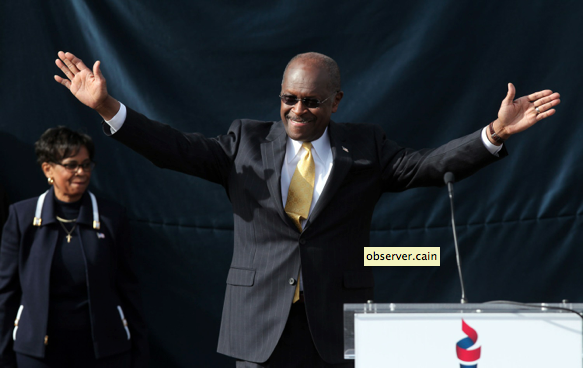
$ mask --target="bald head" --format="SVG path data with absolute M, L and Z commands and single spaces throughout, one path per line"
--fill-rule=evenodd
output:
M 312 52 L 299 54 L 292 58 L 287 65 L 284 72 L 283 81 L 289 68 L 300 64 L 301 63 L 308 63 L 325 71 L 327 75 L 327 89 L 332 93 L 341 90 L 340 70 L 336 62 L 331 58 L 323 54 Z

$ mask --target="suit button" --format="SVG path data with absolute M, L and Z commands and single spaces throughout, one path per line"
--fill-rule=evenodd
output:
M 296 280 L 294 278 L 290 278 L 289 280 L 289 284 L 291 285 L 295 285 L 296 284 Z
M 300 239 L 299 243 L 302 245 L 306 244 L 306 240 L 304 239 Z

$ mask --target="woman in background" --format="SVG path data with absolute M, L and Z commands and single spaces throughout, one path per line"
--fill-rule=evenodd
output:
M 129 228 L 124 209 L 94 196 L 87 190 L 94 165 L 94 146 L 90 137 L 63 127 L 48 129 L 35 144 L 37 159 L 47 179 L 50 189 L 40 196 L 13 204 L 4 228 L 0 250 L 0 366 L 36 367 L 146 367 L 148 360 L 146 330 L 142 315 L 138 283 L 130 264 Z

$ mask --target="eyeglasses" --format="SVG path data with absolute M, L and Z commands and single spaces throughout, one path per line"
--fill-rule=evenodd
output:
M 86 162 L 84 162 L 80 164 L 74 161 L 66 163 L 54 163 L 62 166 L 66 169 L 71 172 L 76 173 L 78 172 L 79 168 L 83 168 L 84 172 L 88 172 L 92 171 L 95 166 L 95 163 L 90 161 Z
M 297 102 L 300 101 L 308 108 L 317 108 L 333 96 L 334 96 L 340 91 L 337 91 L 325 99 L 321 101 L 313 98 L 306 98 L 300 99 L 293 95 L 279 95 L 281 101 L 287 105 L 296 105 Z

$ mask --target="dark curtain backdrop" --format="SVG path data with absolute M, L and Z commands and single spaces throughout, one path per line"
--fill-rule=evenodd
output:
M 510 157 L 455 185 L 456 216 L 468 297 L 472 303 L 500 299 L 528 302 L 582 301 L 583 282 L 582 201 L 582 1 L 475 1 L 443 0 L 343 2 L 311 1 L 240 2 L 236 1 L 8 0 L 0 2 L 0 180 L 12 202 L 39 195 L 48 187 L 34 156 L 33 144 L 45 129 L 61 124 L 87 132 L 95 139 L 97 164 L 90 188 L 94 193 L 124 205 L 130 213 L 136 260 L 150 332 L 152 366 L 233 366 L 233 360 L 216 353 L 226 275 L 231 260 L 233 236 L 232 209 L 223 188 L 200 179 L 160 169 L 101 132 L 100 117 L 53 80 L 57 50 L 72 51 L 90 65 L 100 59 L 110 93 L 126 105 L 184 131 L 196 131 L 212 137 L 224 133 L 235 118 L 279 120 L 279 87 L 286 62 L 297 53 L 315 50 L 335 58 L 341 69 L 344 98 L 333 120 L 380 124 L 391 139 L 412 148 L 432 147 L 481 128 L 495 119 L 508 82 L 516 84 L 518 96 L 548 88 L 561 93 L 562 102 L 556 115 L 507 141 Z M 376 302 L 458 302 L 460 294 L 454 255 L 446 188 L 425 188 L 385 195 L 380 200 L 373 220 L 371 246 L 441 246 L 441 267 L 380 267 L 376 269 Z

